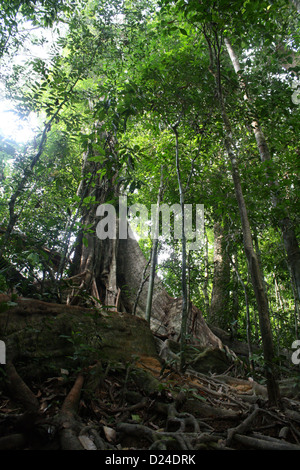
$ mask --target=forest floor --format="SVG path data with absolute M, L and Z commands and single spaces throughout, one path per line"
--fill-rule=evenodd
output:
M 151 356 L 137 358 L 135 363 L 115 364 L 98 362 L 81 371 L 72 372 L 62 369 L 59 376 L 48 377 L 43 381 L 24 382 L 12 364 L 5 366 L 10 386 L 0 393 L 0 450 L 24 449 L 29 450 L 163 450 L 173 451 L 184 450 L 263 450 L 300 450 L 300 399 L 282 397 L 282 406 L 277 409 L 268 407 L 264 387 L 257 387 L 256 393 L 250 380 L 236 378 L 231 374 L 216 375 L 202 374 L 191 371 L 182 374 L 167 368 L 163 370 L 160 362 Z

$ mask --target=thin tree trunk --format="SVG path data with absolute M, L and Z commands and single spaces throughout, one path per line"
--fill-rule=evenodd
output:
M 221 47 L 216 33 L 214 33 L 214 39 L 215 43 L 213 45 L 206 32 L 205 35 L 209 48 L 211 61 L 211 68 L 215 62 L 216 66 L 215 71 L 212 69 L 216 82 L 216 88 L 220 109 L 225 131 L 224 143 L 226 151 L 230 159 L 231 164 L 232 176 L 241 220 L 244 248 L 248 263 L 248 268 L 250 273 L 257 304 L 259 315 L 260 328 L 263 346 L 269 403 L 271 405 L 277 406 L 280 401 L 279 387 L 275 375 L 274 362 L 274 347 L 269 314 L 269 308 L 267 296 L 265 290 L 261 271 L 258 258 L 253 247 L 253 243 L 250 225 L 246 206 L 243 194 L 237 160 L 231 124 L 225 108 L 222 89 L 220 67 L 220 53 Z
M 272 205 L 275 207 L 280 205 L 283 216 L 278 222 L 278 225 L 282 233 L 285 249 L 287 254 L 288 262 L 292 275 L 292 279 L 295 285 L 298 298 L 300 301 L 300 251 L 298 242 L 292 222 L 290 220 L 282 202 L 274 190 L 272 189 Z M 251 123 L 251 128 L 255 136 L 256 141 L 260 156 L 262 162 L 270 161 L 271 157 L 267 141 L 257 119 Z M 229 40 L 225 38 L 225 44 L 235 71 L 239 77 L 240 67 L 238 59 Z M 241 78 L 240 83 L 245 93 L 244 98 L 250 103 L 250 99 L 245 84 Z M 278 187 L 278 182 L 270 179 L 269 175 L 267 175 L 270 183 L 271 188 L 279 188 Z
M 273 340 L 270 322 L 268 300 L 265 292 L 263 279 L 259 265 L 259 261 L 254 249 L 248 215 L 243 195 L 236 158 L 233 149 L 234 147 L 231 138 L 231 126 L 228 118 L 225 112 L 223 102 L 221 102 L 222 110 L 222 115 L 226 131 L 225 146 L 231 161 L 232 169 L 232 173 L 237 201 L 238 203 L 242 226 L 245 253 L 248 261 L 248 265 L 254 290 L 258 308 L 260 327 L 263 344 L 264 355 L 266 366 L 266 372 L 268 393 L 270 404 L 277 405 L 279 400 L 279 391 L 277 382 L 275 378 L 275 374 L 273 362 L 274 358 L 274 351 Z
M 182 301 L 182 314 L 181 325 L 180 348 L 180 370 L 184 372 L 186 361 L 185 353 L 186 347 L 187 321 L 188 317 L 188 300 L 187 277 L 187 259 L 186 246 L 185 223 L 184 197 L 184 193 L 181 176 L 179 158 L 179 137 L 177 128 L 179 124 L 179 121 L 173 128 L 176 140 L 176 166 L 177 176 L 179 188 L 180 200 L 182 228 L 181 238 L 182 246 L 182 277 L 181 281 Z
M 251 330 L 251 322 L 250 317 L 249 302 L 247 290 L 247 288 L 240 275 L 237 267 L 233 260 L 231 260 L 231 263 L 233 267 L 236 274 L 237 278 L 243 289 L 244 293 L 246 309 L 246 331 L 248 348 L 249 356 L 249 361 L 253 369 L 252 349 Z
M 208 269 L 209 265 L 208 254 L 208 239 L 207 234 L 205 229 L 204 230 L 205 242 L 205 246 L 204 267 L 204 275 L 203 290 L 204 298 L 205 312 L 207 319 L 209 316 L 209 297 L 208 290 L 209 274 Z
M 133 307 L 132 314 L 135 315 L 136 315 L 136 311 L 141 293 L 145 284 L 148 280 L 149 279 L 149 275 L 146 275 L 147 270 L 149 266 L 151 260 L 151 256 L 144 268 L 141 282 L 137 293 L 135 301 Z
M 239 299 L 239 284 L 240 284 L 237 276 L 234 276 L 233 281 L 232 305 L 232 315 L 234 326 L 232 329 L 232 336 L 235 337 L 235 334 L 237 330 L 239 315 L 240 310 Z M 236 269 L 238 272 L 238 257 L 234 255 L 233 253 L 232 258 L 234 260 Z M 246 313 L 247 311 L 247 307 L 249 310 L 249 304 L 248 306 L 246 300 L 245 302 L 246 308 Z M 230 262 L 232 261 L 230 256 L 229 255 Z
M 229 294 L 228 283 L 229 285 L 230 271 L 229 260 L 225 252 L 224 245 L 224 227 L 222 227 L 221 223 L 217 222 L 214 226 L 214 269 L 213 286 L 210 309 L 209 320 L 210 324 L 226 330 L 229 322 L 228 315 Z
M 147 299 L 146 312 L 145 316 L 148 323 L 150 324 L 153 293 L 154 284 L 156 268 L 157 260 L 157 256 L 159 237 L 158 239 L 159 231 L 159 209 L 162 198 L 163 186 L 163 165 L 161 168 L 161 174 L 160 185 L 158 194 L 156 211 L 155 220 L 155 224 L 153 242 L 151 257 L 151 262 L 149 282 Z

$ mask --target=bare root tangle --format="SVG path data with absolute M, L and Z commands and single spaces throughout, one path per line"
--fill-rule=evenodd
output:
M 266 402 L 263 398 L 253 395 L 252 386 L 248 381 L 240 381 L 233 378 L 229 386 L 218 378 L 211 377 L 200 374 L 177 374 L 172 371 L 171 375 L 167 374 L 160 378 L 165 383 L 177 379 L 184 391 L 176 394 L 171 402 L 165 401 L 162 396 L 151 401 L 135 391 L 127 390 L 124 399 L 123 406 L 114 408 L 114 414 L 122 413 L 116 419 L 117 442 L 126 447 L 128 440 L 134 448 L 146 448 L 152 450 L 173 450 L 220 449 L 251 448 L 275 448 L 277 444 L 280 449 L 297 449 L 297 428 L 292 432 L 293 425 L 282 410 L 274 410 L 264 409 Z M 287 442 L 279 434 L 284 427 L 289 429 L 283 435 L 292 437 L 295 442 Z M 139 412 L 142 422 L 133 422 L 131 418 L 131 412 Z M 192 398 L 198 390 L 202 392 L 203 400 L 197 400 Z M 160 370 L 156 371 L 153 363 L 151 369 L 147 367 L 148 372 L 159 376 Z M 228 429 L 228 420 L 237 422 L 237 427 Z M 158 426 L 154 426 L 154 421 L 163 417 L 164 421 Z M 278 437 L 273 437 L 266 434 L 269 430 L 277 433 Z M 235 387 L 241 387 L 241 392 L 237 393 Z M 295 410 L 295 418 L 299 417 Z M 128 404 L 128 398 L 133 404 Z M 112 412 L 107 409 L 108 415 Z
M 221 444 L 216 444 L 221 440 L 221 436 L 207 433 L 196 432 L 186 433 L 179 431 L 175 432 L 155 431 L 146 426 L 137 424 L 125 423 L 119 423 L 117 426 L 117 432 L 135 437 L 141 439 L 147 439 L 151 445 L 150 445 L 149 450 L 192 450 L 202 446 L 200 445 L 216 448 L 224 449 L 226 447 Z
M 177 408 L 180 408 L 186 400 L 186 397 L 184 393 L 179 393 L 175 400 L 172 404 L 168 405 L 168 415 L 166 423 L 166 431 L 170 431 L 174 426 L 177 427 L 176 433 L 185 433 L 190 427 L 196 433 L 200 432 L 200 428 L 198 422 L 192 414 L 188 413 L 180 413 Z
M 66 390 L 70 379 L 59 377 L 48 378 L 43 386 L 32 384 L 30 390 L 11 363 L 7 370 L 7 389 L 13 400 L 17 398 L 25 412 L 21 413 L 10 404 L 11 413 L 5 413 L 5 397 L 0 395 L 0 449 L 31 449 L 34 444 L 31 435 L 46 439 L 46 447 L 65 450 L 109 450 L 144 449 L 161 451 L 218 450 L 231 449 L 300 450 L 300 405 L 297 400 L 283 399 L 284 409 L 268 408 L 264 399 L 253 394 L 251 383 L 233 378 L 216 377 L 192 372 L 180 374 L 170 370 L 164 377 L 160 377 L 160 365 L 150 360 L 141 375 L 141 369 L 135 363 L 114 365 L 99 362 L 79 372 L 70 389 Z M 51 396 L 56 404 L 53 410 L 50 405 Z M 45 430 L 44 436 L 39 432 Z
M 253 422 L 262 411 L 262 410 L 255 406 L 253 412 L 242 422 L 235 428 L 232 428 L 228 430 L 227 437 L 227 445 L 230 445 L 235 435 L 235 434 L 247 432 L 250 428 Z
M 234 399 L 222 406 L 223 394 L 218 399 L 215 392 L 212 395 L 213 407 L 199 401 L 199 406 L 192 406 L 192 411 L 186 411 L 190 406 L 190 397 L 188 391 L 178 393 L 172 400 L 163 394 L 155 399 L 143 395 L 137 390 L 127 389 L 125 394 L 121 393 L 123 406 L 119 406 L 120 395 L 116 393 L 109 393 L 111 386 L 115 385 L 115 390 L 124 391 L 124 385 L 130 386 L 127 375 L 123 367 L 124 383 L 118 376 L 118 384 L 113 375 L 105 374 L 110 386 L 105 388 L 105 383 L 99 375 L 99 389 L 93 388 L 93 409 L 98 409 L 100 413 L 98 420 L 86 422 L 82 414 L 82 400 L 85 401 L 85 409 L 89 406 L 87 399 L 82 393 L 85 380 L 85 372 L 79 373 L 71 389 L 65 398 L 59 412 L 52 421 L 56 427 L 61 450 L 101 450 L 125 448 L 129 445 L 131 449 L 167 450 L 171 452 L 177 450 L 184 451 L 202 449 L 233 449 L 237 448 L 256 449 L 300 450 L 297 418 L 299 414 L 297 409 L 277 412 L 261 408 L 256 404 L 245 411 L 242 407 L 238 413 L 228 408 L 228 403 L 233 407 Z M 16 449 L 26 447 L 25 435 L 15 432 L 0 439 L 0 449 Z M 226 425 L 228 419 L 238 421 L 237 427 L 227 429 Z M 281 426 L 275 437 L 267 435 L 266 431 Z M 10 421 L 15 423 L 20 420 L 20 415 L 11 415 Z M 139 415 L 133 413 L 139 413 L 140 422 L 133 422 L 131 417 Z M 206 394 L 209 394 L 208 380 L 206 383 Z M 95 396 L 104 397 L 98 403 Z M 218 385 L 210 378 L 211 386 Z M 106 415 L 111 424 L 106 424 Z M 297 408 L 297 402 L 293 402 L 293 407 Z M 236 397 L 237 405 L 241 397 Z M 290 437 L 294 442 L 288 442 Z M 99 418 L 103 424 L 99 425 Z M 291 421 L 291 416 L 296 419 Z
M 190 450 L 195 449 L 195 445 L 214 443 L 221 438 L 215 436 L 200 432 L 200 426 L 198 421 L 192 414 L 179 412 L 177 408 L 183 405 L 187 398 L 184 393 L 179 393 L 174 402 L 168 404 L 156 402 L 154 408 L 159 412 L 167 416 L 166 423 L 164 431 L 156 431 L 144 425 L 129 423 L 118 423 L 116 428 L 118 433 L 131 436 L 142 439 L 146 439 L 150 444 L 149 450 L 167 450 L 171 449 Z
M 240 423 L 236 428 L 232 428 L 228 430 L 226 444 L 231 445 L 233 441 L 243 444 L 247 448 L 262 450 L 300 450 L 300 445 L 288 442 L 285 441 L 289 431 L 292 427 L 284 426 L 279 433 L 279 438 L 278 438 L 251 431 L 255 425 L 255 422 L 259 417 L 264 416 L 272 419 L 273 423 L 276 424 L 280 423 L 287 424 L 291 410 L 286 410 L 286 413 L 281 412 L 280 414 L 262 409 L 255 405 L 251 414 L 247 416 L 245 420 Z M 250 436 L 246 435 L 250 430 Z M 269 425 L 264 427 L 270 427 Z

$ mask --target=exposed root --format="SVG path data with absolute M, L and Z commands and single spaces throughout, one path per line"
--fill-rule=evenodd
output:
M 22 403 L 28 412 L 38 412 L 39 408 L 39 402 L 35 396 L 19 375 L 16 370 L 12 362 L 8 362 L 6 366 L 6 370 L 7 378 L 6 384 L 9 391 L 14 398 Z
M 84 448 L 77 436 L 80 430 L 79 425 L 76 418 L 78 405 L 79 403 L 82 388 L 84 381 L 84 376 L 81 372 L 77 378 L 71 390 L 64 401 L 61 411 L 58 418 L 59 424 L 59 433 L 61 446 L 62 450 L 83 450 Z
M 0 395 L 0 450 L 34 449 L 45 448 L 67 450 L 143 450 L 161 451 L 218 450 L 231 449 L 300 450 L 300 404 L 297 400 L 283 399 L 284 408 L 279 410 L 267 408 L 265 399 L 246 393 L 245 386 L 249 384 L 239 382 L 236 389 L 234 380 L 227 384 L 220 378 L 209 377 L 201 374 L 177 374 L 172 371 L 159 379 L 160 366 L 148 361 L 147 374 L 151 374 L 151 387 L 158 383 L 158 388 L 149 391 L 143 381 L 134 381 L 139 375 L 134 365 L 117 367 L 109 365 L 103 368 L 100 362 L 78 374 L 69 390 L 65 390 L 68 383 L 60 377 L 46 379 L 44 386 L 31 384 L 32 389 L 27 386 L 11 363 L 6 366 L 8 396 Z M 251 395 L 254 403 L 247 401 Z

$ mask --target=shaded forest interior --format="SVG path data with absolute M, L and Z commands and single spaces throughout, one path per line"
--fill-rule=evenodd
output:
M 0 3 L 0 224 L 0 450 L 185 450 L 300 450 L 300 370 L 299 129 L 300 92 L 299 27 L 299 1 L 236 1 L 104 0 L 25 0 Z

